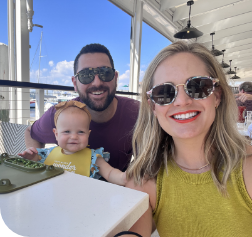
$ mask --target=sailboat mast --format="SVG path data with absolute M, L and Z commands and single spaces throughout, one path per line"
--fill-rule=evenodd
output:
M 39 84 L 40 72 L 40 65 L 41 57 L 41 53 L 42 39 L 43 31 L 41 31 L 40 45 L 40 49 L 39 60 L 39 65 L 38 78 L 38 82 Z

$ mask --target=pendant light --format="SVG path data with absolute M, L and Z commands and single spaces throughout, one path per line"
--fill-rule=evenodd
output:
M 188 39 L 195 38 L 199 37 L 203 35 L 203 33 L 192 26 L 191 25 L 190 17 L 191 11 L 191 5 L 195 4 L 194 3 L 194 1 L 188 1 L 187 4 L 187 6 L 190 6 L 189 13 L 189 19 L 187 23 L 187 26 L 183 29 L 175 34 L 174 37 L 180 39 Z
M 225 48 L 223 51 L 222 49 L 223 55 L 222 63 L 221 64 L 222 68 L 226 68 L 231 67 L 226 63 L 224 61 L 224 56 Z
M 235 75 L 229 79 L 240 79 L 240 77 L 236 75 L 236 68 L 238 67 L 234 67 L 235 69 Z
M 235 72 L 231 70 L 231 64 L 232 60 L 229 60 L 230 64 L 230 70 L 226 73 L 229 74 L 235 74 Z
M 222 52 L 214 48 L 213 41 L 213 35 L 215 35 L 215 32 L 213 32 L 209 34 L 212 36 L 212 50 L 211 51 L 212 55 L 217 56 L 219 56 L 223 54 Z

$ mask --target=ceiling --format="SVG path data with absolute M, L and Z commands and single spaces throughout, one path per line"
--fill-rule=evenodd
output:
M 242 79 L 230 81 L 231 83 L 252 80 L 252 0 L 195 0 L 191 10 L 191 25 L 204 33 L 203 35 L 196 40 L 210 49 L 212 48 L 212 38 L 209 33 L 215 32 L 213 42 L 216 50 L 225 50 L 224 61 L 229 64 L 229 60 L 232 60 L 232 70 L 237 67 L 237 74 Z M 189 16 L 189 8 L 186 0 L 141 0 L 144 2 L 143 17 L 143 21 L 152 27 L 172 42 L 177 41 L 172 35 L 184 28 L 187 24 Z M 133 17 L 133 12 L 134 0 L 108 0 Z M 218 61 L 222 61 L 223 56 L 217 56 Z M 230 75 L 226 77 L 229 79 Z

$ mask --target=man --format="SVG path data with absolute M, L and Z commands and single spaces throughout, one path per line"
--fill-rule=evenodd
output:
M 239 94 L 235 95 L 238 96 L 237 100 L 238 100 L 237 102 L 238 106 L 246 106 L 245 102 L 251 100 L 252 100 L 252 82 L 245 82 L 241 84 L 240 83 L 239 90 Z
M 85 45 L 76 57 L 74 63 L 74 75 L 72 80 L 75 90 L 80 95 L 73 100 L 84 102 L 87 106 L 92 118 L 90 126 L 89 148 L 95 149 L 100 147 L 104 147 L 104 151 L 110 152 L 110 158 L 109 163 L 112 167 L 125 171 L 130 161 L 132 154 L 132 145 L 131 143 L 133 128 L 137 118 L 139 107 L 139 102 L 128 98 L 115 96 L 118 74 L 114 68 L 114 63 L 109 51 L 105 46 L 98 44 Z M 30 127 L 25 131 L 25 140 L 27 148 L 32 147 L 39 148 L 44 147 L 45 143 L 57 143 L 52 130 L 55 128 L 54 119 L 55 110 L 52 106 L 45 114 Z

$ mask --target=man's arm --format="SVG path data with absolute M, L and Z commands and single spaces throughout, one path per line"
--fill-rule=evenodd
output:
M 242 102 L 244 102 L 248 100 L 252 100 L 252 95 L 250 94 L 244 93 L 240 93 L 235 95 L 237 101 L 238 100 Z
M 37 148 L 44 148 L 45 146 L 45 144 L 43 143 L 41 143 L 33 139 L 30 134 L 31 132 L 31 126 L 30 126 L 26 129 L 25 134 L 25 140 L 26 148 L 34 147 Z

